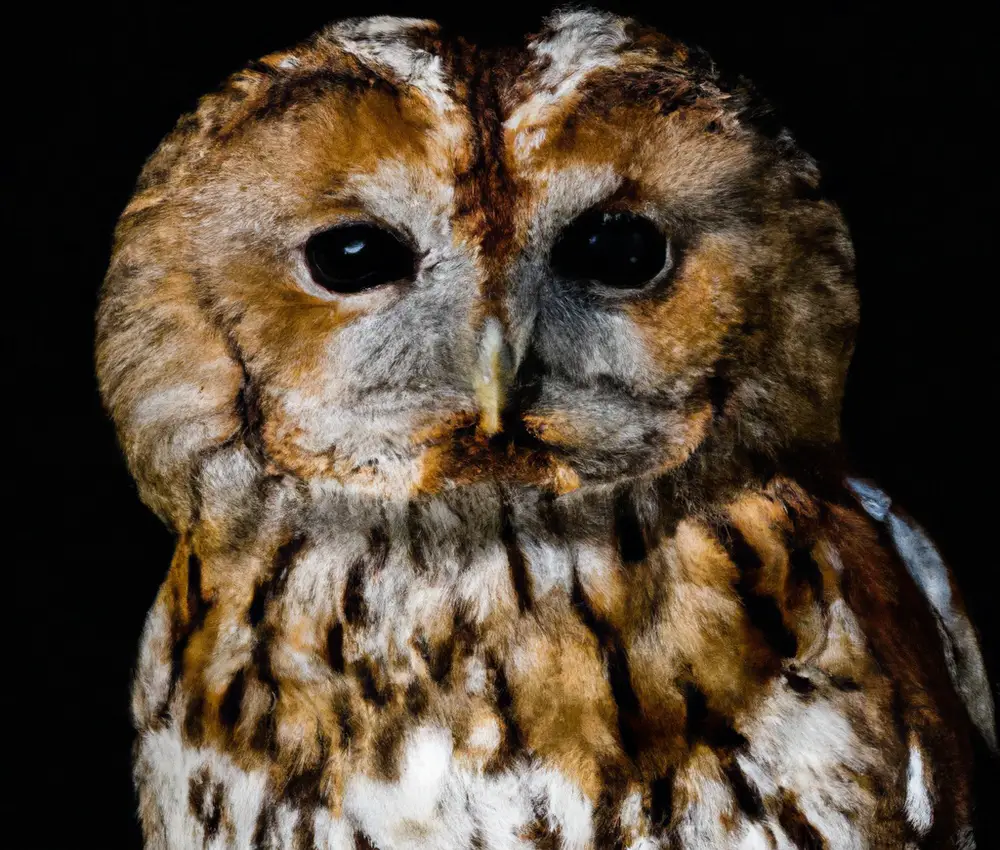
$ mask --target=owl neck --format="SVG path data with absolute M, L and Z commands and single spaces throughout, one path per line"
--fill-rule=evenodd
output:
M 612 540 L 623 563 L 639 560 L 684 518 L 712 521 L 728 503 L 750 492 L 764 492 L 778 481 L 790 482 L 813 499 L 839 503 L 851 500 L 843 487 L 843 458 L 838 446 L 803 447 L 775 455 L 757 453 L 741 447 L 705 444 L 680 467 L 665 474 L 583 487 L 560 496 L 536 487 L 511 485 L 489 480 L 410 499 L 387 498 L 334 485 L 303 482 L 290 476 L 264 475 L 250 453 L 238 447 L 207 460 L 196 490 L 198 509 L 183 536 L 197 536 L 214 551 L 266 547 L 275 539 L 343 537 L 404 549 L 418 568 L 424 562 L 462 560 L 460 549 L 497 545 L 510 549 L 514 535 L 556 543 L 574 540 Z

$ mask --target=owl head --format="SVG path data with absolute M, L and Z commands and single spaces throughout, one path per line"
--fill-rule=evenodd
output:
M 778 458 L 787 451 L 836 445 L 841 398 L 857 317 L 851 245 L 839 211 L 819 195 L 816 164 L 771 124 L 746 84 L 726 85 L 706 56 L 626 19 L 596 11 L 558 12 L 520 49 L 483 51 L 427 21 L 381 17 L 337 23 L 293 50 L 267 56 L 233 77 L 180 122 L 149 160 L 120 223 L 99 309 L 97 363 L 102 392 L 145 500 L 175 525 L 189 521 L 200 467 L 215 453 L 237 447 L 263 475 L 289 475 L 310 485 L 403 499 L 486 481 L 564 492 L 688 470 L 733 467 L 742 457 Z

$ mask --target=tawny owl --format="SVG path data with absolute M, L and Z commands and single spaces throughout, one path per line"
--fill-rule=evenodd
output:
M 381 17 L 334 24 L 300 47 L 262 58 L 198 104 L 154 153 L 122 218 L 99 310 L 97 362 L 101 388 L 143 498 L 177 533 L 176 554 L 144 628 L 133 691 L 139 812 L 149 848 L 487 849 L 972 847 L 971 743 L 976 734 L 995 747 L 994 707 L 976 638 L 949 573 L 928 538 L 872 484 L 844 479 L 837 421 L 857 317 L 851 245 L 840 212 L 819 194 L 816 164 L 767 121 L 748 86 L 725 84 L 705 56 L 631 21 L 592 11 L 559 12 L 519 50 L 483 51 L 425 21 Z

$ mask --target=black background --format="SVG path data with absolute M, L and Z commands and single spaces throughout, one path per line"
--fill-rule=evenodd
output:
M 15 460 L 29 463 L 27 493 L 18 498 L 27 518 L 9 533 L 28 545 L 12 571 L 27 579 L 16 606 L 29 616 L 27 666 L 41 684 L 15 687 L 15 709 L 40 728 L 17 775 L 47 812 L 37 834 L 100 840 L 105 847 L 139 847 L 130 777 L 129 676 L 143 619 L 168 565 L 173 541 L 137 498 L 96 393 L 92 355 L 93 313 L 114 226 L 146 156 L 197 98 L 250 59 L 293 44 L 335 17 L 384 12 L 433 17 L 481 42 L 514 41 L 537 27 L 543 10 L 476 2 L 458 16 L 433 3 L 341 5 L 289 3 L 251 12 L 251 4 L 185 7 L 150 4 L 82 11 L 38 22 L 23 63 L 6 71 L 28 85 L 30 104 L 17 118 L 24 151 L 5 166 L 30 182 L 24 200 L 9 209 L 10 233 L 27 226 L 29 264 L 9 287 L 26 305 L 8 314 L 17 377 L 25 380 L 28 403 L 12 405 Z M 986 23 L 955 3 L 936 7 L 934 14 L 871 8 L 779 8 L 747 3 L 739 11 L 703 3 L 603 4 L 605 8 L 636 14 L 669 34 L 707 49 L 723 69 L 748 75 L 775 105 L 797 139 L 822 165 L 826 191 L 844 209 L 858 252 L 863 321 L 844 413 L 846 438 L 856 469 L 875 478 L 930 531 L 958 575 L 996 682 L 998 652 L 990 574 L 997 568 L 992 496 L 994 360 L 979 349 L 991 337 L 993 201 L 988 125 L 995 101 Z M 994 825 L 979 846 L 1000 846 Z M 54 837 L 21 846 L 58 846 Z

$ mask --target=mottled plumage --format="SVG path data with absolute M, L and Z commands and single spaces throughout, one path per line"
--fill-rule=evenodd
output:
M 151 157 L 121 221 L 99 311 L 97 360 L 102 392 L 144 500 L 177 532 L 177 552 L 144 628 L 133 693 L 139 813 L 149 848 L 560 848 L 971 847 L 971 737 L 996 745 L 992 701 L 974 632 L 946 567 L 925 534 L 871 483 L 844 479 L 839 442 L 840 403 L 857 320 L 852 248 L 840 212 L 820 195 L 818 171 L 744 84 L 725 85 L 706 57 L 624 18 L 576 10 L 555 15 L 522 49 L 483 51 L 425 21 L 379 18 L 336 23 L 296 49 L 262 58 L 199 103 Z M 626 238 L 666 238 L 661 270 L 639 286 L 567 278 L 554 258 L 573 222 L 624 220 Z M 350 293 L 321 284 L 311 249 L 317 234 L 362 224 L 413 267 L 411 274 Z

